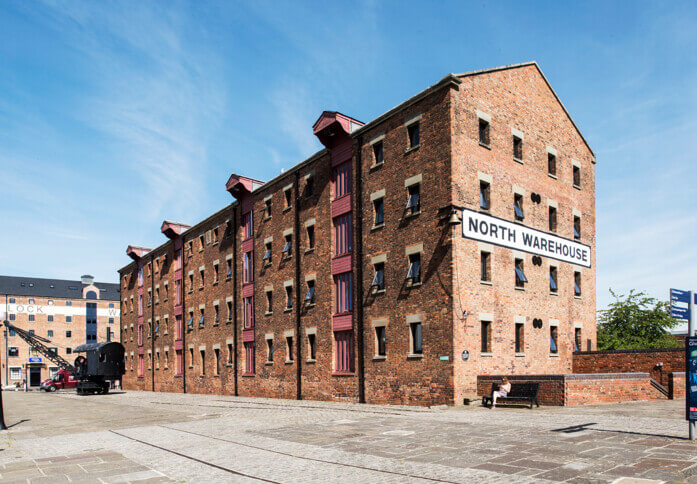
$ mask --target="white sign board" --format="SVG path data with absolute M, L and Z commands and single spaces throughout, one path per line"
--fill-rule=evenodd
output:
M 37 305 L 27 304 L 8 304 L 0 303 L 0 314 L 22 314 L 55 315 L 62 315 L 71 316 L 86 315 L 86 308 L 78 306 Z M 111 317 L 115 318 L 119 317 L 119 308 L 97 308 L 97 316 Z
M 591 248 L 587 245 L 502 219 L 468 209 L 463 209 L 462 225 L 463 237 L 530 253 L 581 266 L 591 268 Z

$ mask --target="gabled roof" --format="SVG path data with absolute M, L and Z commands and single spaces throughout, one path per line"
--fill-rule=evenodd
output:
M 453 75 L 459 78 L 472 76 L 506 70 L 532 66 L 536 68 L 559 104 L 583 141 L 589 150 L 593 157 L 593 161 L 595 164 L 595 154 L 564 105 L 537 63 L 535 60 L 527 62 L 491 68 L 471 71 L 462 73 L 454 74 Z
M 79 280 L 67 280 L 31 277 L 0 276 L 0 294 L 14 296 L 29 296 L 54 298 L 77 299 L 83 299 L 83 283 Z M 92 284 L 100 290 L 100 300 L 108 300 L 119 301 L 119 284 L 115 283 L 109 283 L 95 282 Z

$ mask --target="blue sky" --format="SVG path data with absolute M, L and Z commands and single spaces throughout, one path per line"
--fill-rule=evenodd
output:
M 193 223 L 231 202 L 223 184 L 232 171 L 267 180 L 321 148 L 310 128 L 323 109 L 338 110 L 367 122 L 447 74 L 536 59 L 597 154 L 597 276 L 599 309 L 610 301 L 608 287 L 624 293 L 633 287 L 666 299 L 669 286 L 697 290 L 697 201 L 695 151 L 697 134 L 697 2 L 459 2 L 190 2 L 0 2 L 0 188 L 2 212 L 1 274 L 72 278 L 91 272 L 98 280 L 117 281 L 116 269 L 128 263 L 124 248 L 130 243 L 155 247 L 165 240 L 158 227 L 164 218 Z

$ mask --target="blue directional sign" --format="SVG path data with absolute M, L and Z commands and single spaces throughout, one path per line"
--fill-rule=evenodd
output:
M 28 360 L 29 363 L 41 363 L 42 361 L 42 359 L 37 357 L 30 357 Z
M 690 320 L 690 292 L 671 288 L 670 291 L 670 295 L 671 317 L 681 320 Z

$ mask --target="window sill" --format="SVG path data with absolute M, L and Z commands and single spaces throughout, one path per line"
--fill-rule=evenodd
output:
M 268 268 L 272 266 L 272 262 L 266 262 L 263 264 L 263 268 L 265 269 Z
M 204 286 L 202 285 L 200 286 L 199 287 L 199 291 L 203 290 L 204 288 Z
M 561 356 L 557 353 L 550 353 L 550 355 L 548 356 L 553 357 L 557 357 Z
M 316 363 L 317 360 L 315 359 L 307 359 L 306 362 L 306 364 L 312 364 Z
M 424 357 L 423 353 L 417 354 L 413 353 L 409 353 L 408 355 L 407 353 L 407 359 L 423 359 Z
M 231 280 L 231 276 L 226 276 L 226 282 Z
M 214 281 L 212 284 L 213 286 L 217 286 L 219 282 L 218 281 Z
M 372 164 L 369 168 L 370 171 L 376 170 L 384 166 L 384 161 L 380 163 L 378 163 Z
M 305 304 L 305 307 L 308 309 L 313 308 L 317 305 L 316 304 L 315 302 L 312 302 Z
M 520 164 L 524 164 L 524 161 L 521 159 L 515 158 L 514 156 L 513 161 L 514 161 Z
M 273 311 L 268 311 L 263 315 L 268 316 L 269 316 L 273 315 Z
M 285 213 L 291 210 L 292 208 L 292 206 L 288 206 L 283 209 L 282 213 Z
M 483 208 L 480 206 L 478 211 L 481 213 L 488 215 L 492 215 L 491 210 L 490 208 Z
M 550 296 L 559 296 L 559 293 L 557 292 L 551 292 L 550 290 Z
M 581 186 L 577 185 L 574 184 L 573 187 L 574 188 L 578 190 L 581 190 Z
M 284 313 L 288 313 L 292 312 L 292 307 L 290 308 L 286 308 L 284 309 Z
M 515 287 L 515 290 L 520 291 L 525 291 L 525 287 Z
M 241 376 L 244 377 L 253 377 L 256 375 L 253 373 L 242 373 Z
M 305 254 L 312 253 L 316 250 L 314 249 L 316 248 L 313 247 L 305 249 Z
M 408 148 L 405 152 L 405 155 L 415 151 L 419 149 L 421 145 L 419 144 Z
M 220 241 L 216 240 L 210 245 L 214 246 L 219 244 L 219 242 Z
M 215 327 L 219 326 L 219 322 L 217 321 L 211 326 Z
M 382 361 L 386 360 L 386 355 L 376 355 L 371 359 L 374 361 Z
M 574 295 L 574 299 L 581 300 L 582 298 L 582 296 Z
M 488 281 L 480 280 L 480 284 L 482 285 L 489 286 L 493 286 L 493 282 L 492 281 Z
M 189 294 L 193 293 L 193 289 L 190 289 L 186 292 Z
M 550 173 L 548 173 L 548 176 L 553 179 L 556 180 L 559 178 L 555 175 Z
M 285 363 L 285 365 L 292 365 L 294 362 L 294 360 L 286 360 Z
M 226 324 L 230 324 L 232 323 L 232 319 L 230 317 L 228 320 L 227 318 Z
M 386 289 L 382 288 L 384 289 L 378 289 L 373 291 L 374 296 L 375 295 L 379 295 L 384 294 L 386 293 Z
M 489 352 L 483 352 L 479 354 L 481 355 L 479 356 L 484 357 L 493 357 L 493 353 Z
M 265 222 L 271 220 L 271 216 L 265 216 L 262 220 L 262 222 Z
M 384 228 L 385 225 L 384 222 L 376 225 L 373 225 L 370 230 L 373 231 Z
M 282 260 L 290 260 L 292 257 L 292 255 L 284 255 L 282 258 Z
M 525 357 L 525 353 L 515 353 L 515 357 Z
M 267 361 L 263 364 L 265 364 L 265 366 L 269 366 L 273 365 L 273 361 Z
M 414 212 L 408 213 L 405 216 L 405 218 L 409 218 L 417 216 L 421 214 L 421 210 L 420 209 Z
M 414 283 L 409 283 L 407 284 L 407 288 L 413 288 L 418 287 L 422 285 L 422 282 L 418 282 Z
M 334 371 L 333 373 L 332 371 L 332 376 L 341 377 L 345 377 L 343 376 L 350 377 L 355 376 L 355 374 L 354 372 L 342 371 Z
M 479 146 L 486 148 L 486 149 L 491 150 L 491 145 L 487 144 L 486 144 L 480 141 L 479 144 Z
M 168 299 L 166 298 L 164 299 L 163 299 L 162 303 L 163 301 L 163 303 L 168 302 Z

